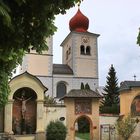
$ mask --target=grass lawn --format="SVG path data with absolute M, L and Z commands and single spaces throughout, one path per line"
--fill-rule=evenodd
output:
M 78 137 L 85 140 L 90 140 L 90 134 L 88 133 L 82 133 L 76 132 L 76 137 Z

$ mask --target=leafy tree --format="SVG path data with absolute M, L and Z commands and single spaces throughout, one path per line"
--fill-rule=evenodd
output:
M 135 120 L 129 115 L 127 116 L 122 119 L 117 121 L 116 125 L 116 129 L 117 129 L 119 135 L 123 137 L 122 138 L 125 140 L 128 140 L 133 133 L 134 133 L 136 126 L 137 125 Z
M 139 31 L 137 39 L 137 43 L 140 47 L 140 29 L 139 27 Z
M 100 108 L 101 113 L 109 113 L 109 112 L 114 114 L 115 113 L 114 111 L 115 109 L 116 113 L 120 113 L 118 112 L 119 110 L 119 94 L 118 90 L 119 90 L 118 84 L 118 80 L 116 76 L 115 68 L 114 68 L 112 64 L 111 66 L 108 73 L 106 84 L 104 90 L 107 93 L 103 93 L 104 98 L 102 102 L 102 104 Z
M 0 107 L 4 106 L 7 101 L 7 99 L 9 91 L 8 82 L 7 80 L 11 77 L 11 73 L 16 66 L 22 62 L 22 58 L 23 56 L 28 50 L 31 46 L 35 48 L 38 53 L 41 53 L 42 51 L 47 49 L 46 40 L 46 38 L 53 34 L 56 30 L 56 28 L 54 24 L 55 16 L 56 15 L 61 13 L 62 14 L 66 13 L 66 10 L 73 6 L 78 2 L 81 0 L 40 0 L 0 0 Z
M 11 24 L 11 18 L 9 14 L 10 10 L 8 6 L 2 1 L 0 1 L 0 17 L 1 15 L 4 19 L 3 18 L 3 23 L 8 26 L 12 25 Z
M 47 127 L 47 134 L 46 132 L 47 136 L 47 140 L 65 140 L 66 139 L 66 135 L 67 131 L 66 127 L 62 122 L 58 121 L 55 122 L 51 121 Z

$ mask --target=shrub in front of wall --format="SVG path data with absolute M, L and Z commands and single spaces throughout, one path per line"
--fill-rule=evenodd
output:
M 100 114 L 119 114 L 120 112 L 120 106 L 119 105 L 115 105 L 115 104 L 111 106 L 101 106 L 100 109 Z
M 46 136 L 47 134 L 46 138 L 47 136 L 47 140 L 65 140 L 66 139 L 67 129 L 66 127 L 62 122 L 58 121 L 51 121 L 47 127 L 47 128 L 46 132 L 47 130 Z

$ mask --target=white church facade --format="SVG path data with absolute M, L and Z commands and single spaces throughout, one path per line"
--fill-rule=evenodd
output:
M 31 48 L 29 53 L 25 55 L 21 68 L 21 73 L 25 72 L 26 71 L 40 79 L 41 82 L 48 87 L 49 87 L 47 92 L 46 94 L 58 99 L 62 97 L 72 89 L 80 89 L 81 83 L 88 84 L 89 84 L 90 88 L 95 91 L 97 89 L 98 85 L 98 52 L 97 39 L 99 35 L 97 34 L 91 33 L 87 31 L 89 22 L 87 18 L 78 10 L 77 14 L 71 19 L 70 24 L 70 29 L 71 31 L 64 40 L 61 44 L 62 50 L 62 64 L 53 64 L 53 36 L 48 39 L 47 38 L 48 46 L 48 51 L 44 51 L 43 54 L 37 54 L 36 51 Z M 63 92 L 59 92 L 59 87 L 63 87 Z M 76 28 L 80 28 L 78 32 Z M 82 32 L 82 28 L 85 28 Z M 80 25 L 81 27 L 78 26 Z

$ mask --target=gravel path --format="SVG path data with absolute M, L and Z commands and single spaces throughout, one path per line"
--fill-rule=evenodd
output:
M 76 137 L 75 140 L 85 140 L 78 137 Z

